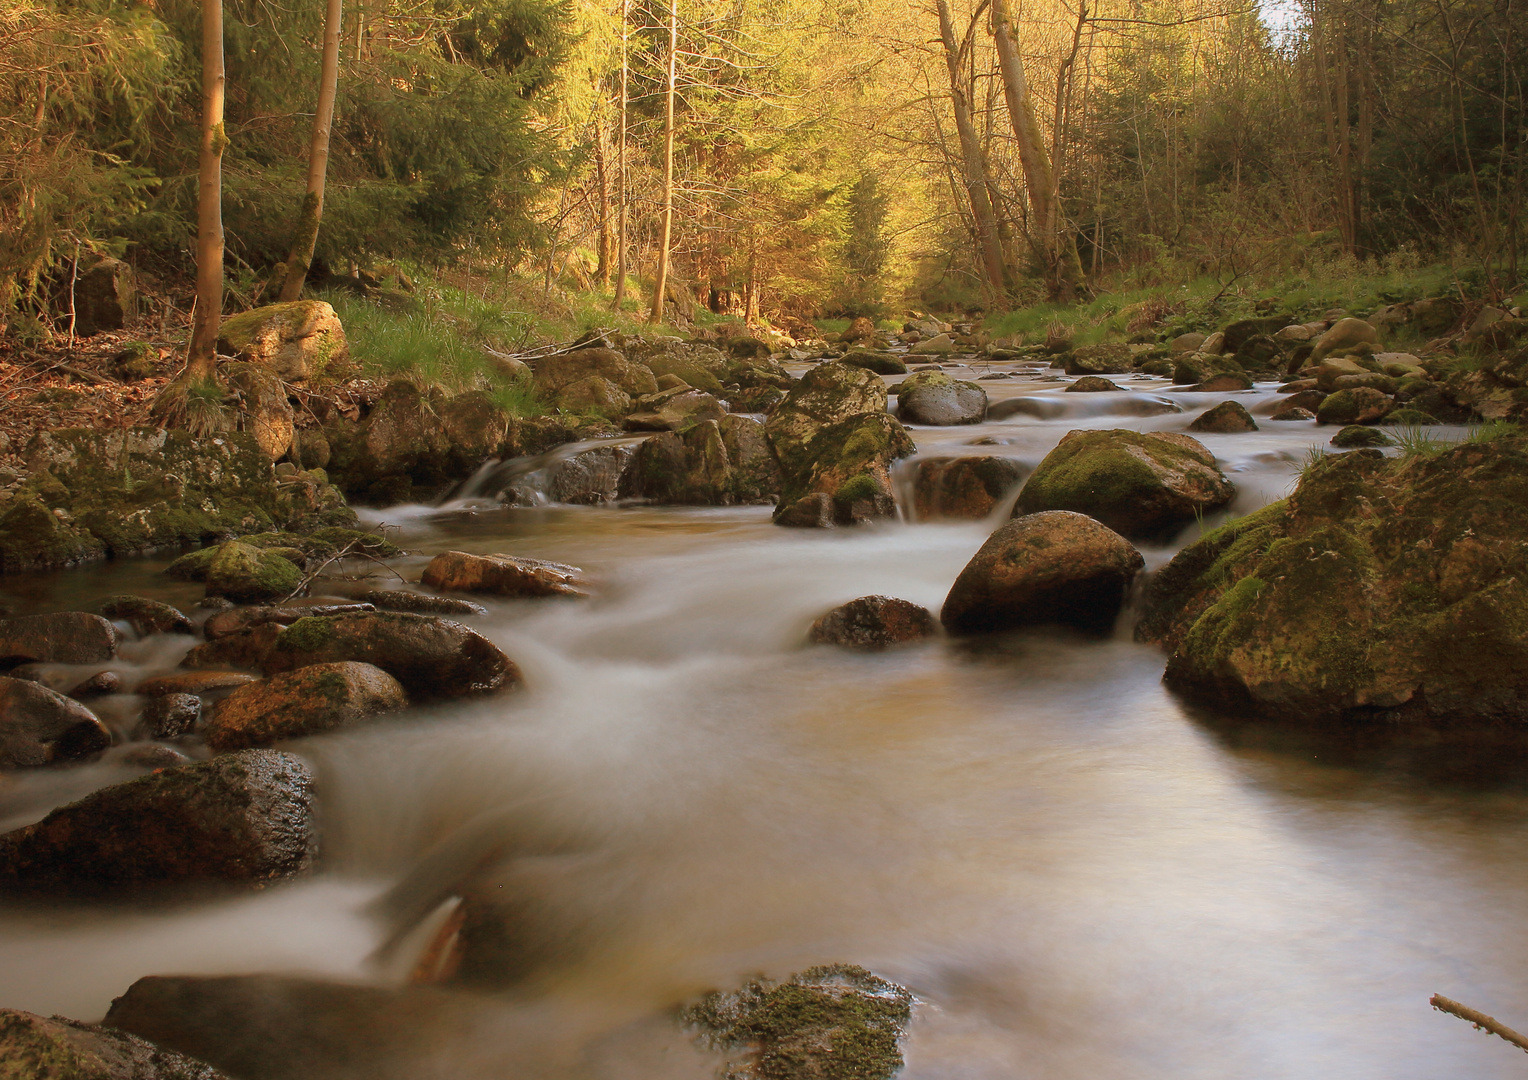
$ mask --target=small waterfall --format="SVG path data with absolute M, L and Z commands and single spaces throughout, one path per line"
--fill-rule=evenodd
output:
M 490 459 L 438 504 L 444 509 L 489 504 L 517 507 L 531 507 L 559 503 L 586 505 L 611 502 L 618 498 L 621 480 L 637 446 L 648 437 L 644 435 L 580 441 L 561 445 L 543 454 L 502 460 Z

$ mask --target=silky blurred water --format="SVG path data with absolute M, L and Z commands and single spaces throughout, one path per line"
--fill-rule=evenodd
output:
M 1437 1080 L 1521 1076 L 1519 1052 L 1427 1007 L 1437 991 L 1520 1025 L 1528 1021 L 1525 787 L 1513 761 L 1445 747 L 1412 754 L 1302 738 L 1191 712 L 1161 686 L 1162 653 L 1129 641 L 1128 614 L 1113 640 L 1088 641 L 1053 630 L 859 656 L 802 644 L 810 621 L 835 604 L 875 591 L 938 608 L 949 585 L 995 523 L 905 523 L 820 533 L 773 528 L 767 509 L 452 506 L 381 510 L 416 557 L 399 564 L 407 576 L 435 550 L 501 551 L 578 563 L 599 582 L 588 602 L 496 603 L 472 622 L 525 669 L 525 691 L 486 701 L 419 709 L 363 729 L 293 744 L 318 770 L 324 834 L 323 870 L 314 878 L 251 895 L 166 907 L 56 907 L 0 913 L 0 1005 L 94 1019 L 141 974 L 282 971 L 396 984 L 402 970 L 367 960 L 386 930 L 362 910 L 436 844 L 483 821 L 518 837 L 523 857 L 490 868 L 533 900 L 518 931 L 542 942 L 545 960 L 521 985 L 489 1000 L 466 1045 L 421 1018 L 415 1075 L 674 1078 L 711 1068 L 661 1017 L 684 997 L 758 971 L 779 977 L 816 962 L 858 962 L 909 985 L 921 1000 L 906 1049 L 911 1080 L 1223 1080 Z M 1072 394 L 1034 378 L 983 383 L 995 399 L 1033 394 L 1055 415 L 912 432 L 923 454 L 1004 453 L 1036 463 L 1069 428 L 1184 430 L 1197 413 L 1229 396 L 1176 393 L 1159 380 L 1129 384 L 1130 394 Z M 1264 420 L 1260 433 L 1203 437 L 1241 491 L 1228 513 L 1243 513 L 1287 492 L 1303 459 L 1332 430 Z M 62 609 L 128 590 L 191 602 L 195 594 L 154 576 L 164 558 L 0 583 L 0 591 L 28 610 Z M 112 763 L 0 779 L 0 812 L 11 826 L 128 773 Z M 1185 411 L 1141 417 L 1135 399 L 1176 400 Z M 1264 415 L 1277 397 L 1266 387 L 1234 397 Z M 356 1075 L 392 1075 L 386 1062 L 356 1062 Z M 1150 566 L 1169 558 L 1173 545 L 1147 552 Z

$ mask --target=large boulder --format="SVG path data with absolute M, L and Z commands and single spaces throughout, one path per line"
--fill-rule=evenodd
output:
M 1190 431 L 1200 433 L 1228 434 L 1258 431 L 1257 426 L 1251 415 L 1243 405 L 1234 401 L 1225 401 L 1201 414 L 1189 426 Z
M 915 1000 L 910 992 L 855 965 L 834 964 L 808 969 L 779 984 L 757 979 L 733 993 L 713 993 L 683 1011 L 681 1019 L 695 1030 L 704 1044 L 729 1056 L 723 1075 L 741 1080 L 892 1080 L 904 1066 L 900 1043 Z
M 1232 357 L 1215 355 L 1204 352 L 1199 352 L 1178 356 L 1175 360 L 1172 379 L 1176 385 L 1195 385 L 1202 384 L 1219 375 L 1231 374 L 1245 377 L 1245 371 L 1239 362 Z
M 0 1009 L 0 1076 L 10 1080 L 227 1080 L 226 1075 L 203 1063 L 121 1031 L 59 1017 L 47 1018 L 18 1010 Z
M 331 525 L 355 525 L 355 517 L 338 491 L 307 472 L 278 483 L 273 465 L 251 434 L 232 431 L 200 439 L 184 431 L 138 427 L 123 429 L 67 429 L 38 433 L 26 446 L 29 480 L 0 518 L 0 568 L 7 572 L 66 565 L 84 560 L 199 544 L 207 537 L 257 533 L 276 527 L 302 530 Z
M 809 467 L 812 460 L 809 444 L 822 429 L 862 413 L 886 411 L 887 389 L 881 378 L 868 370 L 836 362 L 827 362 L 809 370 L 770 415 L 765 426 L 766 434 L 786 475 L 797 474 Z
M 1085 514 L 1131 539 L 1159 536 L 1229 502 L 1235 489 L 1216 466 L 1214 457 L 1200 442 L 1185 434 L 1118 430 L 1080 430 L 1069 432 L 1031 475 L 1020 494 L 1014 516 L 1050 510 L 1067 510 Z
M 920 521 L 942 518 L 981 519 L 989 515 L 1000 501 L 1015 492 L 1029 471 L 1020 459 L 998 456 L 977 457 L 937 457 L 920 459 L 911 464 L 914 518 Z
M 922 371 L 909 376 L 898 387 L 898 414 L 905 422 L 939 426 L 978 423 L 986 416 L 987 394 L 977 383 L 955 380 L 942 371 Z
M 993 533 L 959 574 L 946 599 L 939 619 L 951 634 L 973 634 L 1041 624 L 1061 624 L 1096 633 L 1111 629 L 1132 581 L 1143 565 L 1143 557 L 1126 539 L 1087 515 L 1065 511 L 1046 511 L 1014 519 Z
M 1308 363 L 1319 364 L 1330 354 L 1365 344 L 1375 344 L 1378 340 L 1378 332 L 1372 324 L 1358 318 L 1342 318 L 1335 323 L 1316 340 Z
M 98 610 L 102 616 L 114 622 L 127 622 L 140 637 L 155 634 L 190 634 L 194 632 L 194 625 L 186 615 L 169 604 L 136 595 L 117 595 L 109 598 L 101 604 Z
M 851 349 L 841 359 L 842 363 L 864 368 L 880 375 L 899 375 L 906 374 L 908 370 L 906 363 L 894 353 L 865 349 Z
M 86 267 L 81 268 L 71 288 L 74 314 L 73 332 L 80 337 L 89 337 L 98 333 L 121 330 L 138 309 L 133 269 L 124 261 L 108 256 L 101 256 Z M 60 298 L 67 301 L 69 293 Z
M 588 582 L 580 568 L 563 564 L 502 554 L 480 555 L 457 551 L 447 551 L 436 555 L 424 570 L 420 583 L 427 587 L 452 592 L 480 593 L 515 598 L 560 597 L 582 597 L 588 595 Z
M 861 650 L 874 651 L 928 639 L 937 632 L 937 625 L 929 610 L 908 601 L 879 595 L 872 595 L 856 599 L 833 609 L 815 621 L 809 630 L 808 637 L 810 643 L 832 645 Z
M 1067 355 L 1064 365 L 1065 372 L 1070 375 L 1096 375 L 1101 376 L 1129 373 L 1133 368 L 1135 359 L 1129 345 L 1117 342 L 1077 346 Z
M 460 623 L 432 616 L 393 612 L 377 612 L 302 618 L 280 633 L 264 660 L 263 669 L 269 675 L 321 663 L 356 661 L 378 666 L 398 680 L 413 699 L 454 698 L 490 694 L 519 685 L 523 678 L 517 666 L 493 643 Z
M 1226 326 L 1222 332 L 1223 351 L 1233 354 L 1241 350 L 1245 343 L 1257 336 L 1275 334 L 1289 323 L 1288 317 L 1278 316 L 1266 316 L 1236 321 Z
M 808 524 L 802 513 L 791 513 L 792 508 L 806 499 L 814 508 L 819 522 L 823 498 L 831 500 L 833 523 L 844 524 L 896 516 L 891 473 L 894 462 L 917 451 L 903 426 L 883 411 L 857 414 L 818 431 L 806 448 L 807 466 L 796 472 L 785 472 L 781 499 L 774 518 L 777 524 Z
M 103 616 L 82 612 L 59 612 L 47 614 L 0 619 L 0 666 L 29 662 L 90 664 L 108 661 L 115 656 L 118 639 L 116 628 Z
M 41 766 L 88 756 L 109 747 L 112 741 L 111 733 L 102 721 L 86 707 L 38 682 L 0 676 L 0 768 L 7 769 Z
M 1445 372 L 1442 391 L 1417 396 L 1413 401 L 1429 412 L 1440 415 L 1450 407 L 1462 407 L 1485 419 L 1518 421 L 1528 418 L 1528 346 L 1486 358 L 1484 362 L 1466 363 Z
M 629 360 L 619 352 L 606 348 L 585 348 L 570 352 L 541 358 L 535 365 L 535 380 L 538 388 L 551 397 L 558 397 L 567 389 L 592 377 L 606 381 L 631 397 L 656 393 L 658 389 L 654 372 L 645 365 Z
M 677 387 L 638 400 L 634 406 L 639 410 L 624 419 L 623 425 L 628 431 L 678 431 L 708 420 L 718 422 L 727 414 L 721 403 L 713 394 L 686 387 Z
M 164 770 L 103 789 L 53 811 L 40 821 L 0 837 L 0 892 L 61 895 L 113 894 L 195 882 L 216 882 L 260 885 L 309 870 L 317 847 L 312 774 L 307 765 L 293 755 L 267 750 L 248 750 L 204 762 Z
M 1214 531 L 1178 554 L 1150 583 L 1136 635 L 1171 649 L 1166 676 L 1171 685 L 1197 698 L 1296 722 L 1407 720 L 1457 726 L 1528 725 L 1528 551 L 1521 542 L 1528 527 L 1528 442 L 1514 437 L 1457 445 L 1441 453 L 1387 459 L 1379 450 L 1362 449 L 1321 459 L 1306 470 L 1292 496 Z
M 329 303 L 315 300 L 299 300 L 260 307 L 224 319 L 219 328 L 218 351 L 268 369 L 287 382 L 318 381 L 326 376 L 331 380 L 344 372 L 349 355 L 348 343 L 340 320 Z
M 277 552 L 230 540 L 218 547 L 208 566 L 205 580 L 206 596 L 222 596 L 239 603 L 257 603 L 289 596 L 302 581 L 302 571 L 295 563 Z
M 552 397 L 558 408 L 575 413 L 591 413 L 608 418 L 618 417 L 630 411 L 632 404 L 632 397 L 616 383 L 599 375 L 591 375 L 562 386 Z
M 1395 400 L 1380 390 L 1368 387 L 1357 387 L 1340 390 L 1327 396 L 1317 410 L 1317 419 L 1321 424 L 1342 425 L 1379 423 L 1395 408 Z
M 216 705 L 211 721 L 205 725 L 203 734 L 209 747 L 219 753 L 272 745 L 278 742 L 351 726 L 374 716 L 402 709 L 409 703 L 405 691 L 395 679 L 376 666 L 354 662 L 337 662 L 304 667 L 239 687 Z

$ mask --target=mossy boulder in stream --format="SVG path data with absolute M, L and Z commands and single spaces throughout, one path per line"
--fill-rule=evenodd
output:
M 355 519 L 339 492 L 316 474 L 299 472 L 281 479 L 251 434 L 234 432 L 199 439 L 186 432 L 148 428 L 104 430 L 68 429 L 35 435 L 24 451 L 31 476 L 0 520 L 0 571 L 13 572 L 69 565 L 88 560 L 200 543 L 208 538 L 266 531 L 274 527 L 303 532 L 325 526 L 354 526 Z
M 829 524 L 846 524 L 896 515 L 890 471 L 894 462 L 917 451 L 903 426 L 883 411 L 861 413 L 818 430 L 804 449 L 805 466 L 796 472 L 786 471 L 781 500 L 774 517 L 777 524 L 800 525 L 820 525 L 824 514 L 831 512 Z M 802 513 L 802 507 L 810 505 L 809 517 Z
M 680 433 L 664 432 L 641 443 L 620 479 L 619 496 L 664 504 L 697 505 L 765 504 L 777 497 L 783 484 L 780 469 L 766 439 L 764 426 L 751 418 L 728 413 L 719 420 L 705 420 Z
M 809 470 L 815 458 L 811 445 L 816 436 L 826 428 L 863 413 L 886 412 L 887 391 L 881 377 L 865 369 L 837 362 L 827 362 L 810 369 L 779 404 L 766 421 L 766 434 L 786 477 L 800 476 Z
M 1235 489 L 1218 469 L 1213 455 L 1201 443 L 1186 434 L 1116 430 L 1076 430 L 1068 433 L 1035 470 L 1019 495 L 1014 516 L 1049 510 L 1067 510 L 1087 515 L 1127 537 L 1137 539 L 1163 534 L 1229 502 Z
M 0 893 L 43 895 L 95 895 L 118 894 L 193 882 L 259 885 L 309 870 L 317 845 L 311 771 L 298 757 L 269 750 L 249 750 L 208 761 L 164 770 L 103 789 L 49 813 L 43 820 L 0 837 Z
M 909 376 L 898 385 L 898 415 L 907 422 L 935 426 L 947 426 L 978 423 L 985 417 L 988 403 L 986 393 L 977 383 L 955 380 L 942 371 L 919 371 Z
M 1442 452 L 1388 459 L 1372 448 L 1329 457 L 1308 468 L 1292 496 L 1216 530 L 1179 553 L 1150 583 L 1136 636 L 1169 647 L 1168 683 L 1199 699 L 1299 722 L 1377 719 L 1425 720 L 1441 725 L 1528 724 L 1528 524 L 1528 443 L 1516 437 L 1460 445 Z
M 255 603 L 289 596 L 302 581 L 302 571 L 294 562 L 280 554 L 235 541 L 220 545 L 207 565 L 205 581 L 207 596 L 223 596 L 240 603 Z
M 268 675 L 317 664 L 352 660 L 375 665 L 396 678 L 413 699 L 454 698 L 491 694 L 518 685 L 522 680 L 520 670 L 498 647 L 461 623 L 431 616 L 393 612 L 373 612 L 302 618 L 280 633 L 262 665 Z
M 684 1011 L 681 1018 L 709 1046 L 730 1054 L 726 1075 L 737 1080 L 890 1080 L 904 1065 L 900 1044 L 912 1011 L 913 997 L 908 990 L 855 965 L 835 964 L 810 968 L 781 983 L 755 979 L 733 993 L 713 993 Z
M 59 1017 L 47 1018 L 18 1010 L 0 1009 L 0 1076 L 10 1080 L 227 1080 L 226 1075 L 203 1063 L 121 1031 Z

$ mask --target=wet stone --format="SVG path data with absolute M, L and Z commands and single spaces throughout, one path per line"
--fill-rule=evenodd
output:
M 85 757 L 105 749 L 112 741 L 110 732 L 98 717 L 83 705 L 37 682 L 0 677 L 0 768 L 18 768 L 42 766 Z
M 61 612 L 49 614 L 24 616 L 0 620 L 0 666 L 32 661 L 79 664 L 104 662 L 114 657 L 117 644 L 117 631 L 104 617 L 86 612 Z
M 127 622 L 140 637 L 152 634 L 194 634 L 194 625 L 186 615 L 171 605 L 139 596 L 123 595 L 113 597 L 104 602 L 99 609 L 102 616 L 115 622 Z
M 225 1074 L 203 1063 L 113 1028 L 85 1024 L 62 1017 L 48 1018 L 14 1009 L 0 1009 L 0 1075 L 10 1080 L 174 1080 L 226 1080 Z
M 135 693 L 146 696 L 183 693 L 200 695 L 229 690 L 255 681 L 255 676 L 246 673 L 213 670 L 203 671 L 199 670 L 154 677 L 144 681 L 135 688 Z
M 580 568 L 563 564 L 499 554 L 478 555 L 457 551 L 448 551 L 436 555 L 425 569 L 421 581 L 427 587 L 455 591 L 489 594 L 517 598 L 556 597 L 586 597 L 588 583 Z
M 479 604 L 464 599 L 435 596 L 401 590 L 370 590 L 362 595 L 360 599 L 382 610 L 449 616 L 479 616 L 487 613 L 487 609 Z
M 908 601 L 879 595 L 873 595 L 859 598 L 833 609 L 815 621 L 809 631 L 808 638 L 812 644 L 832 645 L 861 650 L 879 650 L 920 641 L 937 634 L 937 625 L 929 610 Z
M 149 697 L 140 713 L 135 733 L 136 737 L 163 740 L 175 739 L 190 733 L 194 729 L 202 714 L 202 701 L 197 695 L 183 693 L 173 693 Z

